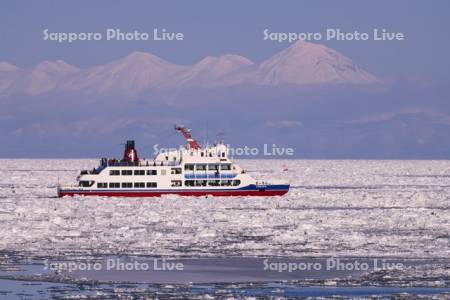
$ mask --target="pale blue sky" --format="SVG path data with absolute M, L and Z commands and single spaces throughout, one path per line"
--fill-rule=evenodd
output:
M 437 81 L 448 80 L 450 44 L 448 32 L 450 25 L 450 1 L 285 1 L 281 2 L 245 1 L 115 1 L 1 1 L 0 6 L 0 60 L 11 62 L 21 67 L 29 67 L 43 60 L 62 59 L 72 64 L 82 67 L 105 63 L 128 54 L 133 51 L 147 51 L 179 64 L 192 64 L 207 55 L 237 53 L 257 62 L 270 56 L 288 45 L 264 41 L 262 32 L 265 27 L 275 31 L 297 32 L 312 31 L 323 31 L 328 27 L 349 30 L 370 31 L 374 28 L 384 28 L 405 33 L 407 41 L 387 42 L 361 41 L 357 42 L 322 42 L 345 54 L 370 71 L 380 76 L 390 78 L 406 77 Z M 73 31 L 78 32 L 103 31 L 107 28 L 119 28 L 125 30 L 151 31 L 155 27 L 186 33 L 183 42 L 156 42 L 152 41 L 120 42 L 82 42 L 70 44 L 58 44 L 42 40 L 42 30 L 48 28 L 52 31 Z

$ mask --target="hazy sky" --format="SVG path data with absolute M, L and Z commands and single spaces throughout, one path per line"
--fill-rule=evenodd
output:
M 22 67 L 30 67 L 42 60 L 61 59 L 77 66 L 84 67 L 109 62 L 137 50 L 150 52 L 178 64 L 192 64 L 207 55 L 219 55 L 229 53 L 239 54 L 257 62 L 270 56 L 289 44 L 263 41 L 264 28 L 279 32 L 322 32 L 328 28 L 340 28 L 346 31 L 371 32 L 376 28 L 405 33 L 406 41 L 324 41 L 320 42 L 339 50 L 376 75 L 389 78 L 406 77 L 440 81 L 449 79 L 450 60 L 446 57 L 450 54 L 450 41 L 448 36 L 450 1 L 294 1 L 273 2 L 251 1 L 132 1 L 71 1 L 2 1 L 0 5 L 0 61 L 7 61 Z M 47 29 L 57 32 L 103 32 L 107 28 L 118 28 L 124 30 L 152 31 L 154 27 L 185 33 L 185 40 L 180 42 L 130 41 L 113 42 L 109 41 L 95 41 L 60 44 L 43 40 L 42 30 Z

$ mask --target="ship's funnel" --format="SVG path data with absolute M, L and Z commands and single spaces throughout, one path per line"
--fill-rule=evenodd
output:
M 132 162 L 134 163 L 139 161 L 137 151 L 135 148 L 135 144 L 134 140 L 129 140 L 126 142 L 123 160 L 125 161 Z

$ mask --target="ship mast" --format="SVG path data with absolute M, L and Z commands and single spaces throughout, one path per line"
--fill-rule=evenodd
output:
M 190 133 L 190 129 L 189 129 L 182 125 L 175 125 L 175 130 L 176 130 L 182 133 L 182 134 L 188 143 L 190 148 L 190 149 L 194 149 L 196 150 L 201 148 L 197 141 L 194 139 L 193 139 L 191 134 Z

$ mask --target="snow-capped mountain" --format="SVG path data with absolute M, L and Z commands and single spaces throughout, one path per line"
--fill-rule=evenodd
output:
M 61 60 L 54 61 L 44 61 L 30 69 L 16 69 L 7 73 L 8 74 L 3 73 L 0 82 L 12 81 L 4 91 L 4 92 L 9 94 L 20 93 L 31 95 L 36 95 L 53 91 L 58 88 L 63 81 L 70 75 L 77 73 L 79 69 Z
M 4 72 L 17 71 L 19 68 L 14 65 L 11 64 L 6 62 L 0 62 L 0 72 Z
M 229 79 L 231 74 L 235 74 L 254 64 L 253 62 L 246 58 L 238 55 L 222 55 L 224 56 L 216 57 L 208 56 L 192 66 L 177 74 L 175 76 L 172 80 L 168 82 L 167 86 L 188 87 L 209 87 L 207 88 L 232 85 L 232 83 Z
M 108 93 L 117 93 L 125 95 L 135 95 L 158 85 L 162 83 L 172 75 L 185 69 L 185 67 L 176 65 L 166 61 L 152 54 L 141 52 L 134 52 L 124 58 L 105 65 L 96 66 L 82 71 L 71 78 L 64 84 L 57 89 L 61 92 L 67 91 L 74 92 L 80 91 L 87 94 Z
M 11 64 L 6 62 L 0 62 L 0 94 L 4 93 L 15 81 L 18 75 L 19 68 L 14 65 Z
M 295 84 L 312 84 L 335 83 L 342 84 L 349 83 L 353 84 L 366 83 L 371 83 L 377 81 L 376 77 L 367 72 L 362 69 L 348 58 L 336 51 L 332 49 L 322 45 L 299 41 L 265 61 L 261 63 L 255 73 L 255 79 L 257 83 L 264 85 Z
M 48 93 L 115 94 L 126 96 L 136 96 L 153 89 L 163 90 L 189 88 L 209 88 L 233 86 L 244 84 L 277 86 L 287 84 L 300 85 L 323 84 L 362 84 L 378 82 L 377 78 L 361 68 L 351 60 L 338 52 L 326 46 L 304 42 L 297 42 L 266 60 L 256 64 L 244 57 L 237 55 L 225 55 L 217 57 L 208 56 L 192 66 L 176 65 L 149 53 L 139 52 L 134 52 L 124 58 L 120 59 L 108 64 L 100 65 L 85 69 L 79 69 L 60 60 L 54 61 L 45 61 L 30 69 L 20 69 L 6 62 L 0 62 L 0 94 L 23 94 L 34 95 Z

